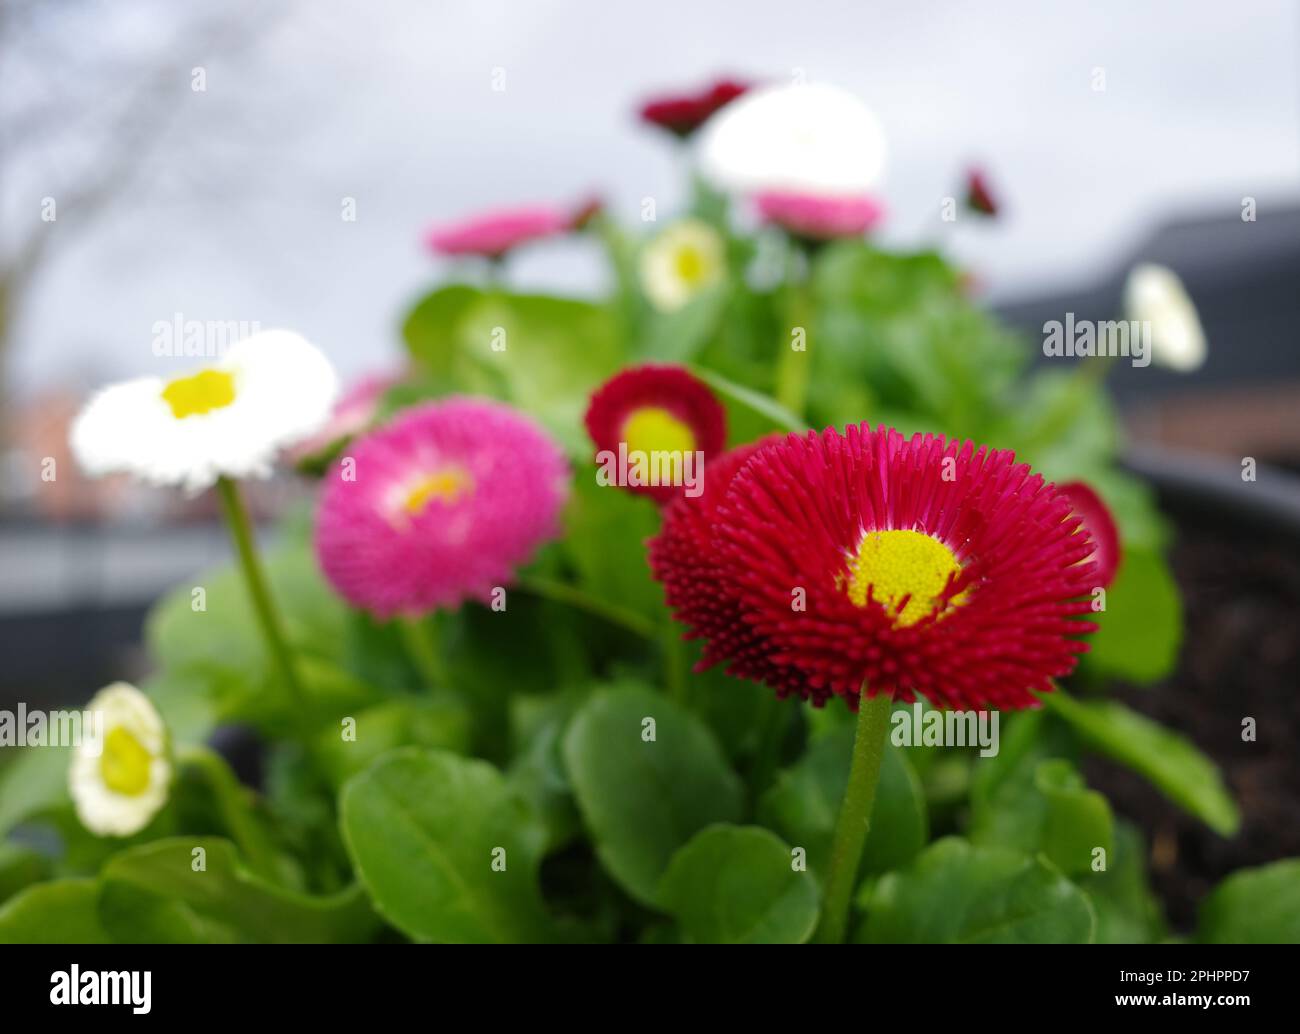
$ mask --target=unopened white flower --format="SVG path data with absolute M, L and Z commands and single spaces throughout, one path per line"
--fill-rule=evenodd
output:
M 641 256 L 640 275 L 644 292 L 656 309 L 665 312 L 677 311 L 702 291 L 719 282 L 725 274 L 725 244 L 720 234 L 707 223 L 694 219 L 685 219 L 672 224 L 647 244 Z
M 873 112 L 855 95 L 829 84 L 801 84 L 769 87 L 753 91 L 724 107 L 703 126 L 700 138 L 699 165 L 706 178 L 723 190 L 745 193 L 780 191 L 822 196 L 862 195 L 875 189 L 884 169 L 886 146 L 883 130 Z
M 92 476 L 126 471 L 156 485 L 182 485 L 193 493 L 211 486 L 220 475 L 236 478 L 268 476 L 277 451 L 314 433 L 328 420 L 337 389 L 336 373 L 322 353 L 297 334 L 273 329 L 241 340 L 215 365 L 171 379 L 145 377 L 113 385 L 97 393 L 80 412 L 71 429 L 70 445 L 80 465 Z
M 101 836 L 128 836 L 145 827 L 167 801 L 173 768 L 167 756 L 167 737 L 164 723 L 149 698 L 128 683 L 117 682 L 96 693 L 87 708 L 98 734 L 91 738 L 83 733 L 82 742 L 76 749 L 69 773 L 69 786 L 79 820 L 89 831 Z
M 1196 309 L 1179 277 L 1169 267 L 1153 264 L 1142 264 L 1135 267 L 1128 276 L 1124 294 L 1124 304 L 1129 319 L 1150 324 L 1152 359 L 1155 363 L 1183 372 L 1195 370 L 1205 363 L 1207 351 L 1205 335 Z

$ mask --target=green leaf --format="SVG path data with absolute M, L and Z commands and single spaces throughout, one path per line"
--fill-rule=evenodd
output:
M 1041 697 L 1051 710 L 1069 723 L 1090 747 L 1143 775 L 1171 800 L 1224 836 L 1231 836 L 1239 828 L 1240 816 L 1236 805 L 1224 784 L 1216 765 L 1185 738 L 1117 702 L 1108 700 L 1078 701 L 1058 690 Z
M 431 698 L 426 697 L 388 701 L 355 714 L 354 738 L 345 738 L 343 724 L 323 730 L 317 738 L 314 755 L 330 784 L 337 789 L 384 754 L 397 747 L 410 746 L 443 749 L 456 753 L 467 753 L 470 740 L 470 716 L 465 706 L 450 694 L 440 693 Z
M 771 832 L 754 826 L 713 825 L 701 831 L 674 854 L 660 884 L 659 899 L 689 938 L 700 943 L 802 943 L 810 937 L 818 920 L 820 892 L 813 874 L 792 868 L 792 848 Z
M 285 693 L 257 625 L 240 571 L 229 565 L 206 572 L 168 594 L 151 610 L 145 628 L 146 645 L 164 673 L 150 684 L 167 716 L 178 721 L 178 732 L 201 739 L 215 722 L 247 722 L 274 732 L 308 723 L 331 721 L 377 699 L 381 694 L 347 670 L 349 635 L 348 610 L 323 581 L 306 541 L 290 540 L 265 554 L 267 575 L 312 711 L 304 717 Z M 203 609 L 194 610 L 195 587 L 204 589 Z
M 1300 943 L 1300 859 L 1293 858 L 1252 869 L 1241 870 L 1228 877 L 1209 895 L 1200 908 L 1197 940 L 1203 943 L 1226 944 L 1230 943 L 1293 944 Z
M 499 397 L 533 415 L 576 455 L 587 449 L 581 421 L 591 392 L 614 372 L 622 358 L 618 320 L 610 308 L 583 301 L 545 296 L 486 292 L 460 285 L 440 289 L 422 300 L 407 319 L 403 331 L 410 351 L 453 390 Z
M 1115 827 L 1114 848 L 1108 857 L 1106 870 L 1090 875 L 1079 883 L 1094 904 L 1098 918 L 1096 942 L 1108 944 L 1158 943 L 1165 935 L 1165 925 L 1159 904 L 1150 887 L 1145 863 L 1146 851 L 1144 842 L 1138 830 L 1125 822 L 1117 822 Z
M 240 570 L 229 564 L 206 571 L 170 592 L 150 611 L 145 630 L 147 648 L 160 666 L 167 669 L 204 668 L 241 671 L 245 674 L 270 670 L 270 664 Z M 346 631 L 346 607 L 325 584 L 307 542 L 288 542 L 264 552 L 265 569 L 273 598 L 284 619 L 286 636 L 294 647 L 317 658 L 342 663 Z M 203 588 L 202 609 L 195 609 L 194 589 Z
M 692 367 L 691 372 L 707 384 L 727 402 L 741 407 L 762 419 L 762 431 L 780 431 L 801 433 L 808 428 L 796 415 L 769 396 L 734 382 L 713 371 L 700 367 Z
M 601 601 L 633 612 L 645 619 L 649 626 L 661 625 L 665 619 L 662 588 L 652 579 L 647 558 L 646 540 L 658 532 L 661 521 L 660 512 L 653 500 L 616 487 L 597 485 L 594 474 L 589 471 L 579 475 L 571 501 L 565 512 L 564 550 L 577 572 L 577 582 L 583 591 Z
M 590 634 L 590 619 L 567 606 L 537 597 L 520 586 L 510 591 L 507 608 L 501 612 L 470 603 L 454 613 L 436 615 L 450 682 L 468 705 L 473 715 L 474 753 L 502 763 L 509 757 L 508 711 L 511 698 L 521 694 L 545 694 L 566 686 L 585 685 L 590 679 L 586 653 L 621 642 L 612 635 L 597 638 Z
M 1081 476 L 1082 471 L 1107 468 L 1118 447 L 1117 421 L 1112 404 L 1101 383 L 1086 373 L 1082 365 L 1070 370 L 1040 369 L 1028 380 L 1021 398 L 1003 414 L 994 432 L 995 438 L 1001 446 L 1015 449 L 1019 458 L 1055 479 L 1064 480 Z
M 473 312 L 483 301 L 483 291 L 470 285 L 452 284 L 440 288 L 422 298 L 408 316 L 403 327 L 403 336 L 409 350 L 436 377 L 449 381 L 453 381 L 465 342 L 464 326 Z
M 68 772 L 71 761 L 71 749 L 64 747 L 36 747 L 28 746 L 5 752 L 11 755 L 0 769 L 0 837 L 29 816 L 69 803 Z
M 691 361 L 715 333 L 727 307 L 729 291 L 727 285 L 718 285 L 699 293 L 680 309 L 669 313 L 653 313 L 648 321 L 644 342 L 640 350 L 646 359 L 658 362 L 682 363 Z
M 933 843 L 906 869 L 880 877 L 869 897 L 868 914 L 856 938 L 859 943 L 1084 943 L 1092 941 L 1095 922 L 1092 906 L 1082 891 L 1047 863 L 1008 849 L 975 846 L 952 836 Z
M 575 708 L 574 693 L 563 693 L 544 696 L 516 695 L 510 702 L 510 720 L 514 759 L 507 773 L 508 779 L 542 819 L 547 829 L 546 850 L 551 851 L 575 839 L 581 832 L 581 823 L 561 755 L 562 735 Z
M 760 803 L 759 813 L 764 822 L 779 830 L 794 846 L 805 847 L 811 869 L 824 878 L 827 871 L 837 816 L 848 781 L 854 732 L 853 726 L 838 726 L 813 739 L 803 759 L 783 771 Z M 928 840 L 928 819 L 921 785 L 902 748 L 886 746 L 860 874 L 883 872 L 901 866 L 918 853 Z
M 563 757 L 583 818 L 605 870 L 639 902 L 655 905 L 659 881 L 673 854 L 699 830 L 712 823 L 738 821 L 743 806 L 743 788 L 707 727 L 697 718 L 663 696 L 640 687 L 628 686 L 596 694 L 575 717 L 563 743 Z
M 0 908 L 0 943 L 17 944 L 110 944 L 110 938 L 100 923 L 97 908 L 100 883 L 96 880 L 79 878 L 59 880 L 34 885 L 22 891 Z
M 1110 676 L 1146 685 L 1168 675 L 1176 663 L 1182 635 L 1182 608 L 1178 591 L 1166 562 L 1157 552 L 1127 548 L 1113 582 L 1106 591 L 1106 611 L 1088 616 L 1101 626 L 1089 639 L 1091 649 L 1084 656 L 1085 665 Z
M 1006 444 L 1004 439 L 984 433 L 1004 417 L 1009 389 L 1028 358 L 1019 341 L 963 296 L 958 272 L 935 253 L 893 254 L 857 241 L 832 243 L 819 254 L 812 271 L 815 312 L 810 339 L 812 378 L 809 395 L 816 426 L 839 425 L 871 417 L 874 424 L 882 410 L 907 411 L 933 422 L 945 433 Z
M 997 757 L 979 760 L 973 792 L 969 837 L 973 844 L 1008 847 L 1031 855 L 1041 852 L 1068 876 L 1091 871 L 1097 848 L 1112 853 L 1114 823 L 1109 804 L 1102 795 L 1089 789 L 1072 761 L 1052 755 L 1061 748 L 1052 740 L 1060 740 L 1065 731 L 1061 723 L 1049 722 L 1041 711 L 1014 716 Z
M 51 865 L 49 859 L 33 850 L 17 843 L 0 840 L 0 903 L 4 902 L 26 887 L 50 876 Z
M 172 837 L 125 850 L 111 858 L 101 872 L 104 890 L 99 914 L 116 941 L 126 942 L 195 941 L 250 941 L 266 943 L 314 943 L 368 940 L 380 926 L 362 891 L 357 885 L 331 897 L 314 897 L 277 887 L 251 872 L 228 839 L 206 837 Z
M 1082 776 L 1071 762 L 1063 759 L 1051 759 L 1038 764 L 1034 771 L 1034 786 L 1046 804 L 1041 844 L 1043 852 L 1052 863 L 1069 875 L 1089 871 L 1099 849 L 1109 854 L 1113 851 L 1113 835 L 1114 821 L 1109 804 L 1102 794 L 1088 789 Z
M 384 918 L 414 939 L 450 943 L 496 943 L 546 940 L 549 924 L 538 889 L 537 872 L 547 830 L 496 768 L 487 763 L 440 752 L 407 748 L 389 754 L 347 784 L 341 796 L 341 823 L 345 840 L 359 876 Z

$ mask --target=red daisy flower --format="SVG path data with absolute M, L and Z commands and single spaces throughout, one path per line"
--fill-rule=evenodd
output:
M 749 85 L 728 79 L 718 81 L 705 90 L 698 93 L 667 95 L 654 98 L 643 104 L 640 110 L 640 117 L 644 121 L 664 129 L 682 138 L 688 137 L 715 112 L 747 91 Z
M 649 541 L 649 564 L 654 577 L 664 585 L 666 602 L 677 619 L 691 626 L 683 638 L 704 640 L 703 654 L 695 670 L 703 671 L 719 663 L 744 658 L 749 677 L 773 685 L 781 696 L 787 695 L 789 683 L 798 681 L 798 672 L 770 662 L 759 648 L 758 641 L 744 621 L 737 601 L 716 591 L 721 572 L 712 538 L 718 509 L 735 475 L 760 447 L 780 439 L 774 436 L 727 451 L 707 466 L 703 492 L 697 497 L 682 496 L 665 509 L 661 531 Z
M 1107 506 L 1092 488 L 1085 483 L 1077 481 L 1058 485 L 1059 490 L 1067 496 L 1076 516 L 1081 519 L 1084 528 L 1091 537 L 1096 549 L 1088 558 L 1096 562 L 1096 587 L 1106 587 L 1111 584 L 1122 559 L 1122 553 L 1117 526 Z
M 611 482 L 665 502 L 684 494 L 699 494 L 688 481 L 701 488 L 702 467 L 725 448 L 726 426 L 724 409 L 707 386 L 680 366 L 649 364 L 624 370 L 600 387 L 592 396 L 584 421 L 597 450 L 596 461 L 605 469 L 632 476 L 611 476 Z
M 782 695 L 794 693 L 819 705 L 835 693 L 856 708 L 860 690 L 911 701 L 920 692 L 937 706 L 964 709 L 1032 706 L 1054 679 L 1070 673 L 1086 645 L 1077 638 L 1097 627 L 1080 618 L 1091 609 L 1086 595 L 1097 580 L 1092 541 L 1065 496 L 1007 453 L 930 435 L 906 439 L 896 431 L 862 425 L 776 440 L 743 457 L 720 500 L 714 494 L 727 470 L 726 456 L 711 469 L 704 498 L 675 504 L 650 552 L 653 572 L 668 588 L 678 618 L 708 640 L 705 662 L 727 660 L 730 673 L 770 684 Z M 702 572 L 694 581 L 685 569 L 693 564 Z

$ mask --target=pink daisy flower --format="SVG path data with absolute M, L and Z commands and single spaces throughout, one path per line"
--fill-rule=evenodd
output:
M 876 225 L 884 215 L 883 204 L 869 195 L 829 197 L 810 194 L 770 191 L 758 195 L 755 200 L 759 214 L 766 221 L 780 226 L 795 236 L 819 241 L 847 237 L 861 236 Z
M 490 258 L 499 258 L 516 247 L 527 242 L 566 233 L 574 227 L 574 214 L 548 205 L 498 210 L 482 214 L 451 224 L 434 227 L 426 234 L 426 243 L 436 253 L 451 256 L 475 255 Z
M 455 607 L 467 599 L 489 600 L 493 588 L 511 582 L 516 568 L 528 560 L 538 546 L 559 533 L 559 511 L 566 496 L 571 471 L 559 447 L 535 424 L 507 406 L 489 401 L 454 398 L 407 410 L 386 426 L 357 440 L 325 483 L 316 519 L 315 546 L 319 564 L 334 588 L 350 602 L 382 618 L 419 615 L 441 607 Z

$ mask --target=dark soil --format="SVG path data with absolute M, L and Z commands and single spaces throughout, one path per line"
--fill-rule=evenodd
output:
M 1130 706 L 1187 735 L 1220 766 L 1243 814 L 1238 835 L 1226 840 L 1176 808 L 1138 776 L 1103 761 L 1090 760 L 1085 768 L 1090 783 L 1109 797 L 1118 813 L 1132 820 L 1147 836 L 1152 881 L 1174 930 L 1186 933 L 1194 928 L 1198 902 L 1225 876 L 1238 869 L 1300 855 L 1300 541 L 1222 526 L 1213 514 L 1181 521 L 1171 561 L 1185 604 L 1186 631 L 1178 669 L 1168 681 L 1147 688 L 1119 687 L 1114 695 Z M 1242 741 L 1243 718 L 1256 719 L 1256 741 Z

